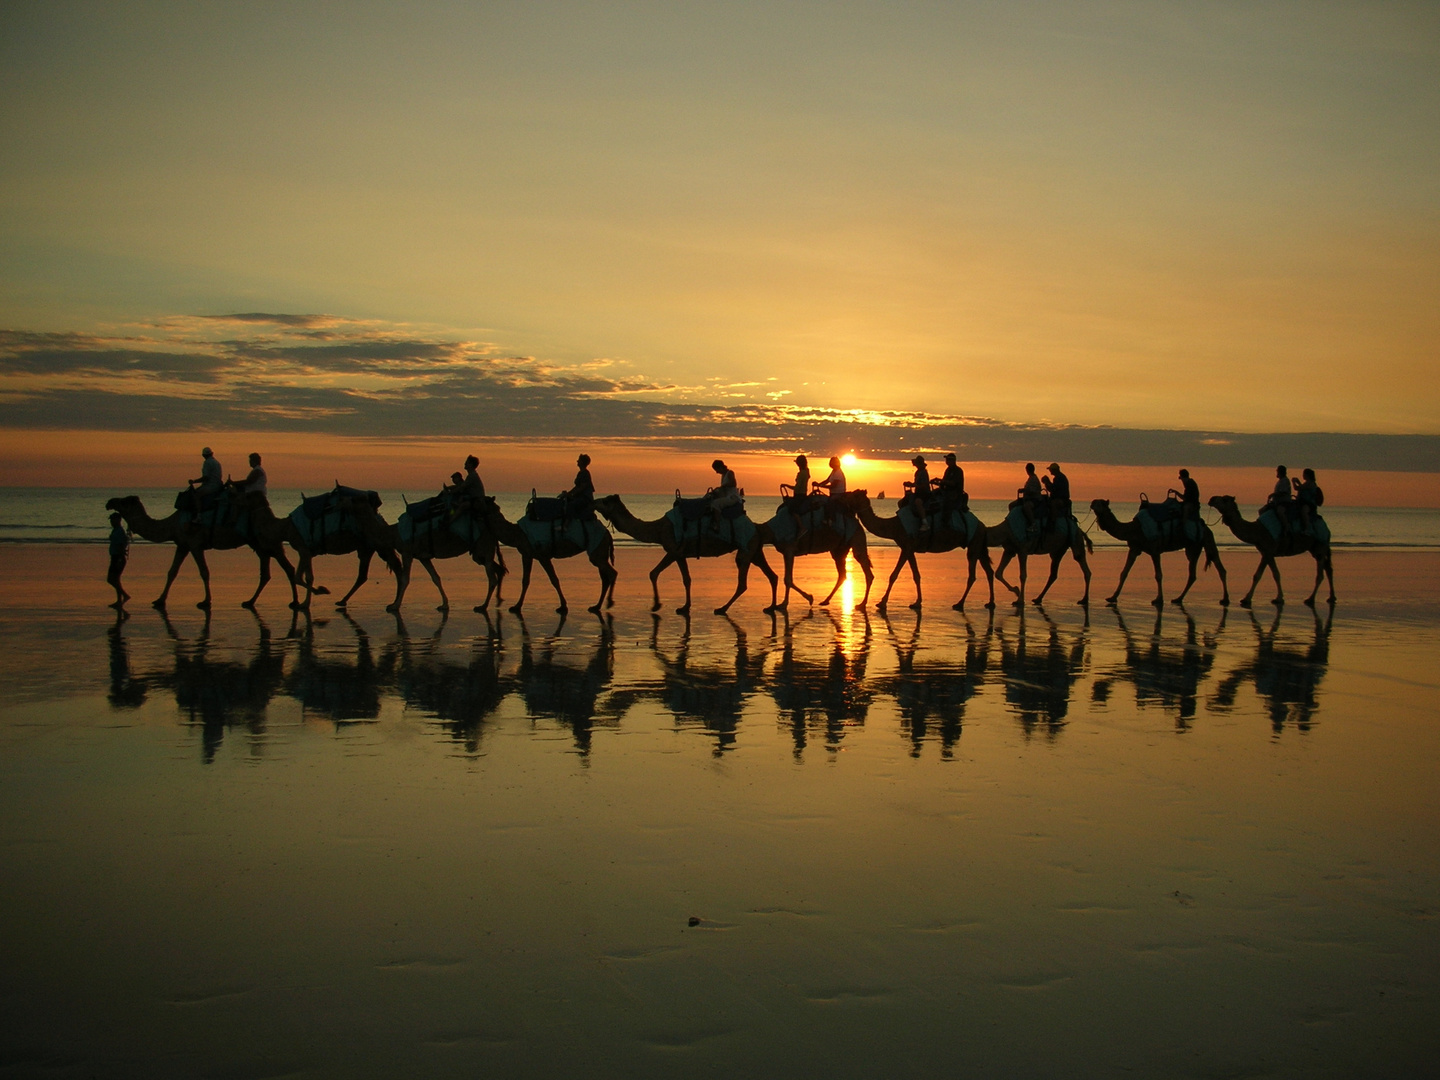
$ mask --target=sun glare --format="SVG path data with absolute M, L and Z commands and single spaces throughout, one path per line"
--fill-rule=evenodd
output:
M 852 453 L 847 453 L 841 456 L 841 461 L 842 467 L 849 468 L 856 465 L 858 458 Z

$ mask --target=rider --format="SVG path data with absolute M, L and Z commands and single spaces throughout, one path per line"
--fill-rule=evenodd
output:
M 193 508 L 198 514 L 205 502 L 223 489 L 223 473 L 222 466 L 214 456 L 211 448 L 207 446 L 202 449 L 202 468 L 200 477 L 188 481 L 192 494 Z
M 267 486 L 268 482 L 266 473 L 261 463 L 261 455 L 257 453 L 250 453 L 248 460 L 251 468 L 244 480 L 240 482 L 239 486 L 242 493 L 252 493 L 257 492 L 263 496 L 268 496 Z
M 782 496 L 789 490 L 788 505 L 792 514 L 797 515 L 801 512 L 808 498 L 810 486 L 810 475 L 807 456 L 799 453 L 794 460 L 797 470 L 794 482 L 790 485 L 780 484 Z
M 1200 517 L 1200 507 L 1201 501 L 1198 483 L 1191 478 L 1188 469 L 1182 467 L 1177 475 L 1181 483 L 1181 491 L 1171 488 L 1167 490 L 1167 498 L 1172 497 L 1179 499 L 1181 506 L 1181 516 L 1183 521 L 1198 521 Z
M 1060 521 L 1069 520 L 1072 510 L 1069 481 L 1056 462 L 1052 462 L 1048 467 L 1049 476 L 1041 479 L 1047 498 L 1047 506 L 1052 520 Z
M 730 506 L 739 505 L 741 498 L 734 472 L 727 467 L 723 460 L 717 459 L 712 462 L 712 470 L 721 476 L 719 487 L 711 490 L 705 497 L 710 505 L 714 529 L 718 532 L 721 519 L 721 511 Z
M 948 509 L 957 509 L 963 512 L 968 509 L 968 495 L 965 489 L 964 470 L 958 465 L 954 452 L 945 454 L 946 468 L 939 482 L 939 489 L 943 498 L 943 504 Z
M 1277 465 L 1276 470 L 1276 483 L 1267 501 L 1266 505 L 1273 508 L 1280 523 L 1283 532 L 1288 526 L 1288 508 L 1292 501 L 1292 485 L 1285 465 Z
M 1314 469 L 1306 468 L 1302 471 L 1303 482 L 1297 480 L 1293 481 L 1295 489 L 1295 500 L 1299 508 L 1302 529 L 1308 530 L 1312 521 L 1324 499 L 1323 492 L 1317 484 Z
M 1041 483 L 1035 472 L 1035 467 L 1033 463 L 1027 463 L 1025 467 L 1027 478 L 1023 485 L 1017 490 L 1017 499 L 1023 511 L 1027 524 L 1027 531 L 1034 531 L 1037 521 L 1037 511 L 1042 495 L 1042 488 Z
M 578 470 L 572 487 L 560 496 L 565 500 L 567 514 L 573 517 L 582 517 L 590 514 L 594 499 L 595 488 L 588 467 L 591 461 L 590 455 L 582 453 L 577 458 L 576 464 Z
M 915 470 L 912 481 L 906 482 L 904 486 L 909 489 L 908 503 L 917 517 L 917 528 L 923 530 L 929 527 L 925 504 L 932 486 L 924 456 L 917 454 L 912 460 Z

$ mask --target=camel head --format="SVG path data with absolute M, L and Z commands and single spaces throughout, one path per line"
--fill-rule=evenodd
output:
M 1110 509 L 1110 500 L 1106 499 L 1097 498 L 1091 501 L 1090 507 L 1093 513 L 1098 515 L 1102 510 L 1107 511 Z
M 1230 495 L 1212 495 L 1208 501 L 1209 506 L 1219 511 L 1223 514 L 1227 511 L 1227 507 L 1232 510 L 1236 508 L 1236 500 L 1234 496 Z
M 868 489 L 854 489 L 837 498 L 850 512 L 856 512 L 862 507 L 869 507 Z
M 129 495 L 131 496 L 116 497 L 109 499 L 105 505 L 106 512 L 113 512 L 117 511 L 123 514 L 144 509 L 139 496 Z
M 593 508 L 601 514 L 608 520 L 612 520 L 616 514 L 623 514 L 629 516 L 629 512 L 619 495 L 613 494 L 594 499 L 592 504 Z

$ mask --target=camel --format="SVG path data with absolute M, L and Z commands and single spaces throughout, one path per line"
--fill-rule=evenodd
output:
M 1152 560 L 1158 592 L 1152 604 L 1157 607 L 1164 606 L 1161 552 L 1184 550 L 1188 560 L 1189 575 L 1185 588 L 1171 602 L 1180 606 L 1197 579 L 1196 565 L 1203 549 L 1205 556 L 1205 570 L 1215 565 L 1222 584 L 1221 606 L 1229 605 L 1227 573 L 1220 558 L 1213 532 L 1205 522 L 1197 520 L 1197 536 L 1193 539 L 1187 538 L 1180 518 L 1173 519 L 1178 527 L 1171 530 L 1169 536 L 1147 537 L 1139 516 L 1128 522 L 1120 522 L 1110 508 L 1110 500 L 1096 499 L 1090 504 L 1098 525 L 1107 534 L 1126 543 L 1128 547 L 1127 559 L 1114 593 L 1105 600 L 1106 605 L 1116 605 L 1128 575 L 1140 555 L 1148 554 Z
M 321 529 L 295 527 L 304 538 L 301 542 L 288 540 L 300 555 L 296 574 L 311 594 L 329 594 L 329 589 L 313 584 L 313 558 L 317 555 L 340 555 L 356 553 L 358 558 L 357 577 L 348 592 L 336 602 L 336 607 L 343 610 L 353 596 L 367 580 L 373 555 L 379 553 L 390 571 L 399 575 L 402 567 L 393 547 L 385 545 L 381 528 L 370 527 L 376 519 L 381 527 L 388 525 L 378 513 L 379 499 L 373 492 L 342 488 L 338 483 L 331 495 L 331 507 L 338 511 L 334 526 Z M 303 504 L 290 514 L 291 521 L 303 513 Z
M 990 589 L 990 599 L 985 607 L 994 608 L 994 580 L 983 526 L 970 535 L 953 530 L 943 523 L 949 514 L 937 515 L 933 528 L 921 534 L 908 533 L 899 516 L 880 517 L 875 514 L 865 489 L 859 489 L 840 496 L 870 534 L 893 541 L 900 548 L 900 554 L 883 596 L 877 605 L 877 611 L 884 613 L 891 593 L 903 566 L 909 564 L 916 589 L 916 600 L 909 606 L 918 611 L 922 605 L 921 582 L 916 555 L 920 553 L 941 553 L 961 548 L 965 548 L 969 566 L 969 574 L 965 593 L 954 608 L 961 611 L 975 582 L 977 562 L 985 569 Z
M 701 528 L 699 537 L 678 537 L 668 515 L 657 520 L 647 521 L 635 518 L 617 494 L 595 500 L 594 506 L 616 529 L 641 542 L 661 546 L 665 554 L 649 574 L 653 594 L 652 613 L 662 607 L 658 589 L 658 577 L 671 564 L 678 564 L 685 589 L 685 603 L 675 611 L 679 614 L 689 614 L 691 607 L 691 578 L 687 559 L 719 557 L 734 551 L 737 565 L 737 584 L 735 592 L 725 604 L 715 610 L 715 614 L 723 615 L 746 590 L 751 563 L 760 568 L 770 583 L 772 591 L 771 603 L 765 612 L 775 611 L 778 578 L 765 559 L 759 528 L 744 549 L 707 528 Z
M 769 521 L 757 524 L 762 543 L 774 547 L 782 556 L 784 563 L 785 598 L 776 606 L 781 609 L 787 608 L 791 590 L 797 592 L 809 603 L 814 603 L 813 596 L 794 584 L 794 562 L 797 557 L 827 552 L 835 563 L 837 578 L 832 590 L 819 602 L 822 607 L 827 605 L 846 580 L 846 558 L 852 551 L 865 576 L 866 584 L 865 594 L 856 606 L 863 611 L 867 604 L 874 578 L 864 527 L 852 518 L 840 515 L 819 520 L 803 535 L 797 535 L 794 516 L 785 508 Z M 781 513 L 787 516 L 782 522 Z
M 1266 568 L 1270 569 L 1278 592 L 1272 603 L 1280 607 L 1285 601 L 1276 558 L 1309 553 L 1314 557 L 1316 564 L 1316 578 L 1311 593 L 1303 603 L 1313 608 L 1322 579 L 1328 580 L 1329 588 L 1328 604 L 1337 602 L 1334 588 L 1332 559 L 1328 533 L 1324 539 L 1287 531 L 1277 540 L 1260 520 L 1244 519 L 1234 497 L 1229 495 L 1215 495 L 1209 501 L 1209 505 L 1220 512 L 1223 520 L 1237 539 L 1256 548 L 1261 556 L 1249 590 L 1239 602 L 1241 607 L 1250 608 L 1254 592 Z
M 491 528 L 486 513 L 464 515 L 448 521 L 433 518 L 429 528 L 416 531 L 389 523 L 371 507 L 368 513 L 358 507 L 355 519 L 370 546 L 376 550 L 393 552 L 396 557 L 396 592 L 394 600 L 385 609 L 392 613 L 399 613 L 407 591 L 413 562 L 420 561 L 440 594 L 441 601 L 436 610 L 449 612 L 449 599 L 433 561 L 468 555 L 486 571 L 488 589 L 484 602 L 476 607 L 475 611 L 484 611 L 498 590 L 500 579 L 506 571 L 498 552 L 497 538 Z
M 484 527 L 495 541 L 516 549 L 522 557 L 522 576 L 520 596 L 508 611 L 520 615 L 530 582 L 533 564 L 538 561 L 546 573 L 559 599 L 558 613 L 568 612 L 568 605 L 553 565 L 554 560 L 568 558 L 584 553 L 599 573 L 601 588 L 599 599 L 586 610 L 595 614 L 614 604 L 614 589 L 618 574 L 614 564 L 614 544 L 609 532 L 593 520 L 581 522 L 588 541 L 591 526 L 602 529 L 604 536 L 603 541 L 593 548 L 587 543 L 577 543 L 566 530 L 558 535 L 547 548 L 535 542 L 521 524 L 508 521 L 492 501 L 488 501 L 482 515 Z M 476 607 L 477 612 L 483 610 L 490 598 L 487 593 L 486 603 Z
M 206 549 L 223 550 L 251 547 L 261 559 L 260 578 L 254 593 L 241 607 L 252 608 L 270 580 L 270 559 L 277 561 L 285 572 L 292 590 L 291 608 L 303 608 L 298 598 L 296 574 L 284 552 L 284 544 L 290 541 L 295 530 L 289 520 L 276 518 L 263 496 L 241 496 L 235 522 L 212 526 L 184 517 L 179 510 L 162 519 L 151 518 L 138 496 L 114 497 L 106 502 L 106 510 L 120 513 L 130 530 L 150 542 L 176 544 L 176 550 L 162 593 L 151 605 L 163 611 L 168 601 L 168 595 L 186 557 L 194 558 L 204 589 L 204 598 L 196 607 L 209 611 L 212 601 L 209 570 L 204 553 Z M 236 526 L 241 519 L 247 524 L 244 530 Z
M 1060 563 L 1068 550 L 1082 569 L 1085 584 L 1084 595 L 1077 603 L 1088 608 L 1091 578 L 1086 555 L 1094 550 L 1090 538 L 1072 517 L 1065 521 L 1055 521 L 1038 536 L 1032 537 L 1025 532 L 1018 541 L 1011 523 L 1018 511 L 1007 516 L 1006 520 L 985 530 L 985 545 L 1003 548 L 1002 559 L 994 575 L 1016 598 L 1014 603 L 1017 608 L 1024 605 L 1028 557 L 1032 555 L 1048 555 L 1051 560 L 1050 573 L 1047 582 L 1033 602 L 1037 606 L 1041 605 L 1045 596 L 1058 577 Z M 1019 561 L 1020 582 L 1018 590 L 1004 578 L 1003 572 L 1013 558 Z M 1069 524 L 1069 528 L 1058 527 Z

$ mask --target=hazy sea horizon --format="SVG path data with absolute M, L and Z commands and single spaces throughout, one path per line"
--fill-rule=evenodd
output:
M 0 487 L 0 543 L 103 543 L 109 535 L 104 503 L 118 492 L 112 488 Z M 1391 550 L 1440 549 L 1440 508 L 1327 506 L 1322 513 L 1331 527 L 1334 547 Z M 644 519 L 657 518 L 672 506 L 674 494 L 620 493 L 630 510 Z M 139 495 L 153 515 L 164 516 L 170 512 L 176 489 L 138 488 L 126 493 Z M 381 491 L 383 516 L 394 522 L 408 501 L 415 502 L 434 492 Z M 1076 513 L 1098 548 L 1123 546 L 1096 527 L 1087 500 L 1078 500 Z M 779 496 L 749 494 L 747 510 L 756 521 L 768 520 L 779 504 Z M 986 523 L 996 523 L 1005 515 L 1005 500 L 971 499 L 972 510 Z M 503 512 L 513 520 L 523 513 L 530 492 L 494 492 Z M 275 489 L 269 498 L 277 514 L 290 512 L 303 497 L 300 490 Z M 1218 543 L 1224 547 L 1244 547 L 1220 523 L 1218 513 L 1206 506 L 1205 517 L 1215 529 Z M 896 498 L 874 499 L 878 512 L 894 514 Z M 1134 514 L 1131 504 L 1116 499 L 1115 510 L 1122 520 Z M 640 546 L 622 533 L 615 538 L 620 546 Z M 1247 516 L 1255 514 L 1255 505 L 1241 504 Z

